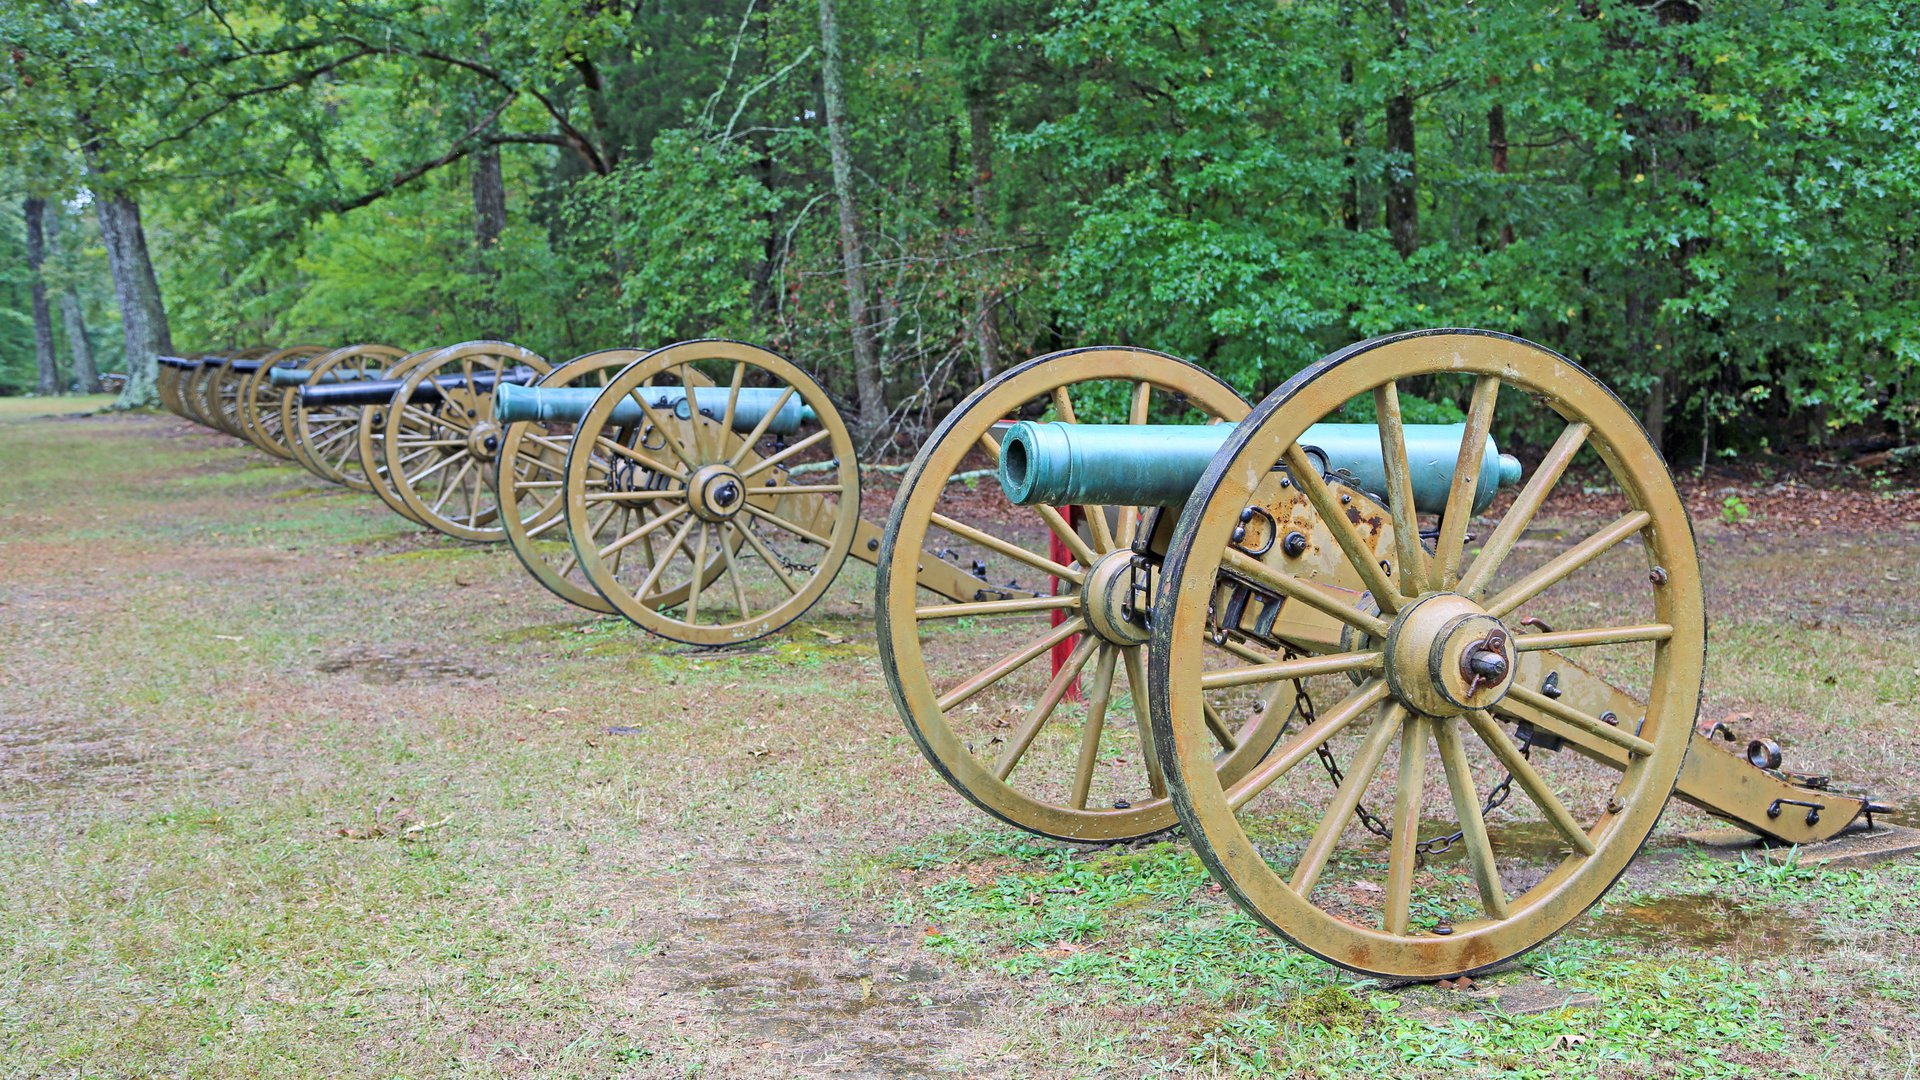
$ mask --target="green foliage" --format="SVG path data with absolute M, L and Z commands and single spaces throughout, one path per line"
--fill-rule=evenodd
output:
M 1669 448 L 1797 444 L 1863 428 L 1908 432 L 1920 418 L 1920 292 L 1914 288 L 1920 202 L 1920 33 L 1899 0 L 1824 5 L 1770 1 L 1409 4 L 1403 44 L 1387 7 L 1318 0 L 1099 0 L 1057 7 L 1038 0 L 843 6 L 855 195 L 873 333 L 894 411 L 921 423 L 978 381 L 980 368 L 1069 344 L 1112 342 L 1156 347 L 1203 363 L 1249 394 L 1262 394 L 1328 351 L 1372 335 L 1423 326 L 1468 324 L 1532 337 L 1586 364 L 1637 407 L 1660 406 Z M 164 0 L 150 5 L 16 5 L 0 15 L 0 152 L 13 167 L 3 188 L 67 197 L 104 184 L 138 194 L 183 348 L 272 338 L 449 340 L 478 333 L 510 335 L 553 355 L 718 333 L 773 343 L 850 394 L 852 332 L 819 98 L 819 29 L 814 5 L 577 6 L 554 0 L 461 0 L 436 6 L 259 0 L 221 8 Z M 505 157 L 510 225 L 496 248 L 477 250 L 468 161 L 487 144 Z M 1411 169 L 1418 221 L 1412 253 L 1396 251 L 1383 210 L 1388 186 Z M 1389 100 L 1411 99 L 1416 153 L 1389 150 L 1382 123 Z M 1412 400 L 1411 419 L 1442 419 L 1460 402 Z
M 1738 495 L 1728 495 L 1722 504 L 1721 518 L 1724 523 L 1730 525 L 1737 525 L 1745 522 L 1751 515 L 1751 511 Z
M 647 162 L 625 164 L 608 176 L 590 178 L 573 187 L 566 210 L 574 253 L 590 276 L 610 279 L 626 318 L 614 329 L 620 342 L 660 343 L 700 336 L 754 337 L 754 270 L 764 254 L 778 200 L 753 176 L 751 154 L 743 147 L 716 146 L 690 131 L 677 130 L 660 135 Z

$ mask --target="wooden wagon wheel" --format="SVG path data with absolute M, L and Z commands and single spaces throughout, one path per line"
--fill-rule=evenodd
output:
M 207 427 L 223 432 L 228 432 L 220 406 L 220 385 L 230 361 L 236 357 L 234 353 L 226 353 L 204 359 L 194 386 L 194 396 L 191 403 L 199 420 Z
M 567 529 L 582 575 L 620 614 L 651 632 L 681 642 L 712 646 L 748 641 L 778 630 L 809 609 L 830 586 L 850 551 L 859 518 L 859 478 L 851 435 L 822 387 L 790 361 L 762 348 L 728 340 L 682 342 L 654 351 L 617 374 L 584 415 L 569 451 L 565 481 Z M 609 514 L 632 526 L 607 540 Z
M 371 479 L 370 489 L 387 506 L 402 517 L 419 524 L 425 524 L 405 501 L 392 479 L 385 456 L 386 434 L 386 417 L 393 403 L 389 401 L 380 405 L 362 407 L 361 417 L 355 428 L 355 442 L 362 475 Z M 408 354 L 395 362 L 382 373 L 381 380 L 385 382 L 401 381 L 440 352 L 442 347 L 435 347 Z
M 416 520 L 447 535 L 471 541 L 498 542 L 507 539 L 499 520 L 499 505 L 493 486 L 495 460 L 501 448 L 501 430 L 493 418 L 494 381 L 516 368 L 531 369 L 536 378 L 550 370 L 548 362 L 530 351 L 507 342 L 476 341 L 445 347 L 408 370 L 385 415 L 383 453 L 390 483 Z M 436 400 L 422 398 L 423 389 Z
M 241 428 L 256 446 L 273 456 L 286 460 L 292 460 L 293 452 L 282 427 L 280 405 L 282 390 L 271 383 L 270 374 L 273 367 L 297 367 L 301 361 L 327 352 L 326 346 L 317 345 L 297 345 L 275 351 L 261 358 L 258 366 L 241 381 L 238 414 Z
M 1181 818 L 1204 862 L 1241 907 L 1292 942 L 1340 966 L 1383 977 L 1436 978 L 1476 971 L 1518 955 L 1564 928 L 1615 882 L 1656 824 L 1686 754 L 1702 681 L 1705 636 L 1700 577 L 1690 523 L 1664 463 L 1631 413 L 1589 373 L 1543 347 L 1489 332 L 1441 329 L 1367 341 L 1325 358 L 1275 390 L 1234 432 L 1187 503 L 1170 543 L 1154 613 L 1150 679 L 1156 739 Z M 1302 676 L 1333 676 L 1341 699 L 1279 745 L 1239 789 L 1225 788 L 1214 775 L 1204 710 L 1221 697 Z M 1408 459 L 1399 394 L 1412 379 L 1426 396 L 1469 400 L 1463 441 L 1427 551 L 1412 484 L 1435 463 Z M 1349 405 L 1376 410 L 1387 490 L 1375 500 L 1338 475 L 1328 479 L 1300 441 L 1308 426 Z M 1515 679 L 1528 652 L 1573 651 L 1645 691 L 1645 714 L 1592 716 L 1559 702 L 1552 675 Z M 1493 423 L 1556 437 L 1495 527 L 1468 532 L 1485 471 L 1481 450 Z M 1582 450 L 1624 496 L 1610 525 L 1529 531 L 1538 510 Z M 1262 641 L 1232 619 L 1221 599 L 1240 593 L 1331 617 L 1344 631 L 1327 640 Z M 1308 572 L 1326 561 L 1269 548 L 1240 531 L 1250 510 L 1267 515 L 1283 504 L 1317 515 L 1342 573 Z M 1521 708 L 1592 735 L 1623 753 L 1623 773 L 1555 747 L 1530 724 L 1515 722 Z M 1236 643 L 1234 664 L 1217 665 L 1206 646 L 1219 637 Z M 1366 545 L 1368 531 L 1391 531 L 1387 559 Z M 1524 851 L 1517 837 L 1547 835 L 1544 853 Z M 1323 746 L 1336 784 L 1309 765 Z M 1464 859 L 1446 865 L 1436 847 L 1464 848 Z M 1369 800 L 1391 813 L 1358 814 Z
M 270 348 L 256 346 L 234 352 L 222 360 L 216 373 L 207 385 L 205 391 L 209 416 L 220 430 L 252 443 L 241 421 L 241 389 L 248 373 L 234 367 L 235 361 L 259 359 L 274 352 Z
M 1146 836 L 1176 823 L 1147 729 L 1143 627 L 1111 616 L 1134 582 L 1130 546 L 1142 536 L 1143 512 L 1139 507 L 1083 507 L 1072 525 L 1066 508 L 1010 505 L 990 471 L 1000 462 L 996 423 L 1046 415 L 1063 422 L 1156 423 L 1237 419 L 1249 409 L 1243 398 L 1212 374 L 1165 354 L 1126 348 L 1094 348 L 1051 354 L 1012 367 L 968 397 L 938 426 L 905 474 L 886 527 L 880 554 L 877 607 L 883 670 L 907 728 L 934 769 L 965 797 L 1000 820 L 1045 836 L 1074 840 L 1114 840 Z M 919 589 L 915 575 L 929 551 L 1009 586 L 1015 596 L 953 603 Z M 1217 765 L 1230 779 L 1244 771 L 1271 743 L 1280 715 L 1214 716 L 1223 749 Z M 993 632 L 992 657 L 984 662 L 975 643 L 953 632 L 968 621 Z M 1109 711 L 1129 708 L 1134 723 L 1110 723 Z M 1077 675 L 1085 706 L 1067 703 Z M 1040 658 L 1055 655 L 1054 671 Z
M 182 370 L 173 363 L 164 362 L 159 364 L 156 370 L 156 394 L 163 408 L 178 416 L 185 416 L 179 397 L 179 392 Z
M 309 407 L 302 402 L 298 387 L 286 387 L 281 396 L 282 430 L 286 432 L 295 460 L 321 478 L 360 491 L 371 491 L 371 484 L 357 466 L 358 459 L 357 430 L 363 409 L 354 405 L 328 404 Z M 307 366 L 309 385 L 325 385 L 329 382 L 379 378 L 405 351 L 391 346 L 376 344 L 360 344 L 338 348 L 313 359 Z
M 185 372 L 179 391 L 184 414 L 186 418 L 204 427 L 214 426 L 206 413 L 204 389 L 209 378 L 214 375 L 221 358 L 214 354 L 204 354 L 196 358 L 199 366 Z
M 577 424 L 573 422 L 520 421 L 505 424 L 499 462 L 513 461 L 522 464 L 509 474 L 501 469 L 496 478 L 502 524 L 513 551 L 537 582 L 571 604 L 608 615 L 616 610 L 587 580 L 572 549 L 566 520 L 564 483 L 566 460 Z M 611 349 L 584 355 L 557 367 L 534 385 L 541 388 L 603 389 L 615 374 L 648 353 L 642 349 Z M 599 517 L 603 546 L 626 531 L 631 512 L 622 514 L 606 513 Z M 661 595 L 660 602 L 669 606 L 685 601 L 686 588 Z M 687 376 L 698 385 L 711 386 L 711 380 L 689 367 Z M 721 569 L 716 552 L 703 586 Z M 605 477 L 604 468 L 590 471 L 595 481 Z

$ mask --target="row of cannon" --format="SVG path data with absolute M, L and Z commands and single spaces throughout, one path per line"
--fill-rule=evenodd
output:
M 406 518 L 463 540 L 506 542 L 540 585 L 581 608 L 620 615 L 662 637 L 709 647 L 752 641 L 802 618 L 852 557 L 876 565 L 875 620 L 885 681 L 910 734 L 936 773 L 987 814 L 1042 836 L 1078 842 L 1134 841 L 1179 826 L 1228 896 L 1267 927 L 1325 960 L 1379 977 L 1433 979 L 1485 970 L 1548 940 L 1600 899 L 1646 842 L 1673 796 L 1776 844 L 1823 842 L 1888 808 L 1782 767 L 1779 746 L 1696 725 L 1705 667 L 1706 609 L 1693 531 L 1669 470 L 1632 413 L 1589 372 L 1545 347 L 1494 332 L 1441 328 L 1368 340 L 1321 358 L 1255 404 L 1203 368 L 1147 349 L 1094 347 L 1050 354 L 1010 367 L 958 403 L 899 475 L 883 524 L 864 519 L 856 445 L 828 392 L 793 361 L 756 346 L 719 339 L 592 353 L 556 365 L 507 342 L 471 342 L 414 353 L 379 345 L 269 349 L 164 362 L 161 394 L 168 408 L 382 500 Z M 1501 453 L 1495 427 L 1527 450 Z

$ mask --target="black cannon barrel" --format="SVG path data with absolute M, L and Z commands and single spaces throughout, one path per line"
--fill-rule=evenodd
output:
M 246 359 L 230 361 L 227 366 L 229 371 L 240 374 L 250 374 L 258 370 L 264 362 L 258 359 Z
M 386 405 L 405 384 L 405 380 L 365 380 L 316 386 L 308 385 L 298 388 L 302 406 L 311 407 L 339 406 L 358 407 Z M 504 372 L 480 371 L 471 378 L 471 389 L 487 393 L 501 383 L 524 385 L 537 380 L 538 374 L 533 368 L 517 367 Z M 410 403 L 421 404 L 437 402 L 442 398 L 441 389 L 468 386 L 467 376 L 455 375 L 436 378 L 420 383 L 415 389 Z
M 159 365 L 182 370 L 195 370 L 201 365 L 202 361 L 172 356 L 159 356 L 155 358 Z

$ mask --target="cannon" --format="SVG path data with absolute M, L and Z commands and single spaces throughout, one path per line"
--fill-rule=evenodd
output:
M 871 562 L 880 548 L 880 529 L 860 516 L 859 468 L 850 434 L 825 390 L 793 362 L 763 348 L 729 340 L 686 341 L 648 352 L 621 350 L 580 357 L 531 387 L 503 386 L 496 391 L 496 416 L 505 426 L 499 487 L 509 540 L 537 580 L 561 597 L 594 610 L 614 611 L 661 637 L 702 646 L 730 645 L 773 633 L 799 617 L 823 595 L 849 556 Z M 1013 575 L 990 579 L 944 550 L 925 551 L 914 572 L 919 586 L 958 603 L 1009 601 L 1047 607 L 1059 605 Z M 528 466 L 510 478 L 504 464 L 509 455 Z
M 236 420 L 243 434 L 261 450 L 276 458 L 292 460 L 292 447 L 283 428 L 279 405 L 280 394 L 271 381 L 272 372 L 295 370 L 301 361 L 326 352 L 325 346 L 304 344 L 281 348 L 259 358 L 233 361 L 229 366 L 240 378 L 237 396 Z
M 1014 367 L 971 395 L 934 432 L 905 476 L 882 541 L 877 610 L 886 680 L 911 735 L 940 775 L 983 810 L 1037 834 L 1077 840 L 1128 839 L 1179 824 L 1227 895 L 1269 929 L 1331 963 L 1379 977 L 1433 979 L 1485 970 L 1548 940 L 1602 897 L 1647 839 L 1671 795 L 1778 844 L 1822 841 L 1887 807 L 1783 769 L 1768 745 L 1742 754 L 1695 732 L 1705 661 L 1704 600 L 1691 526 L 1667 468 L 1631 413 L 1590 374 L 1546 348 L 1497 333 L 1440 329 L 1365 341 L 1313 364 L 1251 409 L 1209 375 L 1162 354 L 1110 348 L 1057 354 Z M 1047 571 L 1070 604 L 1044 616 L 1015 605 L 930 605 L 910 580 L 920 548 L 969 539 L 970 521 L 999 521 L 1000 556 Z M 1402 387 L 1468 404 L 1449 456 L 1428 445 L 1442 434 L 1402 422 Z M 1605 524 L 1549 525 L 1554 489 L 1573 474 L 1585 489 L 1613 492 Z M 940 620 L 962 616 L 1003 626 L 989 663 L 941 647 Z M 983 457 L 994 462 L 999 500 L 962 497 L 948 480 Z M 1525 471 L 1516 470 L 1488 443 L 1497 423 L 1543 447 Z M 1372 443 L 1319 425 L 1370 407 Z M 1136 723 L 1107 724 L 1123 666 Z M 1062 707 L 1068 687 L 1090 669 L 1084 709 Z M 1215 448 L 1196 472 L 1200 444 Z
M 321 479 L 362 491 L 371 491 L 374 485 L 358 467 L 357 436 L 363 408 L 345 404 L 305 404 L 299 393 L 300 386 L 281 386 L 278 413 L 295 461 Z M 362 343 L 330 350 L 306 361 L 303 367 L 311 380 L 321 383 L 380 378 L 407 351 L 383 344 Z
M 497 386 L 533 381 L 551 370 L 547 360 L 513 343 L 482 340 L 452 345 L 408 358 L 379 381 L 306 386 L 298 391 L 302 396 L 364 402 L 365 418 L 358 431 L 358 452 L 363 472 L 383 481 L 373 489 L 399 513 L 446 535 L 475 542 L 506 541 L 497 490 L 500 473 L 515 476 L 534 468 L 537 456 L 502 455 L 501 425 L 493 418 L 493 391 Z
M 198 360 L 172 356 L 161 356 L 156 358 L 156 393 L 163 407 L 184 419 L 192 419 L 186 411 L 181 392 L 183 382 L 198 366 Z

